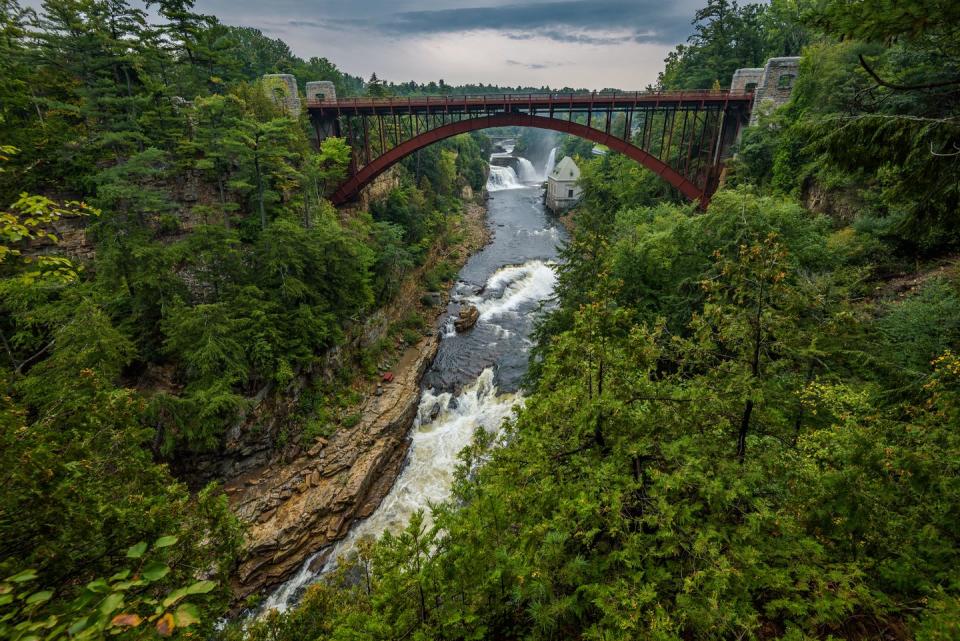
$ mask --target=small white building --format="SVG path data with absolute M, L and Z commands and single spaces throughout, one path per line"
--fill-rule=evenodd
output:
M 547 178 L 546 199 L 546 206 L 556 214 L 569 209 L 578 203 L 583 192 L 577 184 L 580 176 L 580 169 L 569 156 L 565 156 L 554 168 Z

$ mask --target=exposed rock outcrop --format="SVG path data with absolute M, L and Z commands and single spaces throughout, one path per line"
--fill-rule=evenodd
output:
M 301 395 L 313 380 L 331 381 L 344 367 L 349 367 L 359 351 L 385 338 L 390 328 L 390 319 L 384 311 L 374 312 L 362 325 L 354 328 L 348 342 L 328 350 L 317 365 L 305 369 L 284 388 L 276 390 L 272 384 L 265 385 L 255 396 L 250 398 L 250 407 L 227 431 L 221 447 L 215 451 L 180 456 L 170 464 L 178 477 L 186 480 L 191 487 L 198 489 L 213 480 L 244 478 L 249 474 L 266 466 L 278 468 L 297 457 L 310 445 L 301 443 L 298 434 L 283 448 L 276 447 L 279 435 L 289 424 L 289 417 L 296 411 Z
M 328 439 L 320 439 L 301 456 L 285 466 L 270 469 L 270 477 L 249 477 L 237 479 L 226 487 L 234 512 L 250 525 L 246 555 L 235 575 L 233 586 L 237 600 L 277 584 L 290 577 L 307 557 L 345 536 L 354 520 L 368 517 L 379 505 L 400 472 L 409 444 L 409 430 L 418 409 L 420 379 L 438 351 L 439 339 L 432 336 L 404 352 L 393 381 L 384 387 L 382 395 L 368 397 L 362 408 L 362 419 L 353 428 L 339 430 Z
M 464 332 L 472 328 L 477 322 L 479 318 L 479 310 L 474 306 L 470 305 L 465 307 L 460 310 L 458 318 L 454 320 L 454 326 L 456 331 L 460 333 Z
M 281 452 L 270 446 L 295 406 L 307 376 L 298 377 L 298 383 L 280 392 L 266 393 L 255 404 L 256 409 L 229 433 L 223 455 L 201 465 L 204 474 L 229 478 L 226 488 L 234 512 L 249 525 L 244 557 L 232 580 L 237 604 L 250 595 L 264 592 L 289 578 L 311 554 L 325 549 L 347 534 L 352 523 L 373 513 L 392 486 L 402 468 L 409 445 L 409 431 L 419 406 L 419 383 L 438 350 L 440 337 L 434 335 L 405 350 L 390 367 L 394 379 L 370 383 L 360 410 L 360 421 L 352 428 L 342 428 L 327 439 L 303 444 L 298 433 Z M 390 319 L 402 318 L 424 294 L 420 279 L 413 275 L 404 282 L 391 308 L 373 315 L 350 343 L 329 351 L 314 377 L 349 367 L 355 346 L 369 345 L 386 335 Z M 469 254 L 487 243 L 490 236 L 483 207 L 472 203 L 465 207 L 463 244 L 431 258 L 426 268 L 445 258 L 460 266 Z M 448 292 L 442 292 L 437 306 L 431 306 L 438 319 L 445 312 Z M 320 564 L 325 559 L 322 553 L 313 563 Z

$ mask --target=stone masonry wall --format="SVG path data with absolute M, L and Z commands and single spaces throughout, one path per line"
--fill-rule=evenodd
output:
M 305 92 L 307 101 L 318 101 L 322 100 L 329 101 L 337 101 L 336 89 L 332 81 L 310 81 L 306 83 Z
M 736 70 L 733 76 L 730 88 L 731 93 L 743 93 L 747 91 L 747 84 L 753 84 L 755 89 L 761 83 L 764 72 L 764 68 L 744 68 Z
M 800 57 L 769 58 L 765 66 L 762 78 L 755 91 L 754 103 L 751 115 L 751 125 L 756 124 L 760 114 L 768 113 L 785 104 L 789 101 L 799 68 Z
M 288 114 L 295 116 L 299 115 L 302 107 L 296 80 L 294 76 L 290 74 L 269 74 L 263 76 L 264 86 L 264 90 L 270 98 L 274 100 L 284 108 Z

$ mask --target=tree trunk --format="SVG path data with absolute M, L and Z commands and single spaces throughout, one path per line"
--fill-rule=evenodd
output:
M 417 575 L 417 587 L 419 599 L 420 620 L 421 624 L 425 624 L 427 616 L 425 595 L 421 579 L 421 561 L 419 533 L 412 538 L 414 542 L 415 568 Z
M 754 340 L 751 367 L 751 380 L 760 379 L 760 358 L 762 330 L 763 286 L 761 282 L 759 289 L 754 326 Z M 749 429 L 751 417 L 755 401 L 751 398 L 746 401 L 738 435 L 737 446 L 737 456 L 740 463 L 744 463 L 746 448 L 746 439 Z
M 604 424 L 603 403 L 602 398 L 604 378 L 604 362 L 601 356 L 598 368 L 597 397 L 599 404 L 599 409 L 594 430 L 594 439 L 597 445 L 603 454 L 607 452 L 607 447 L 604 436 Z
M 11 367 L 13 371 L 17 371 L 19 368 L 9 343 L 3 331 L 0 329 L 0 338 L 11 363 Z
M 122 70 L 124 78 L 129 105 L 128 112 L 130 120 L 131 130 L 135 131 L 139 131 L 138 115 L 132 89 L 130 76 L 128 67 L 124 66 Z M 142 140 L 138 135 L 137 146 L 139 152 L 144 152 L 144 147 Z
M 266 230 L 267 222 L 265 207 L 263 182 L 259 159 L 258 155 L 254 154 L 254 165 L 257 184 L 258 196 L 258 205 L 261 222 L 261 226 L 262 230 Z
M 223 175 L 218 172 L 217 179 L 219 194 L 224 225 L 228 231 L 230 228 L 229 213 L 226 209 L 225 193 L 223 179 Z
M 31 89 L 30 93 L 32 101 L 36 111 L 41 127 L 45 129 L 45 121 L 39 103 L 33 90 Z
M 740 463 L 743 463 L 745 459 L 746 443 L 746 438 L 749 430 L 749 426 L 754 403 L 753 399 L 747 399 L 738 435 L 737 448 L 737 456 Z

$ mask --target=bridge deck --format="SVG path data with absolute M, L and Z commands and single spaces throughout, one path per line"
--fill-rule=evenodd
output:
M 560 111 L 584 111 L 678 107 L 725 107 L 739 104 L 749 108 L 753 98 L 753 93 L 733 93 L 721 91 L 602 93 L 580 94 L 567 93 L 561 94 L 484 94 L 457 96 L 425 96 L 376 98 L 366 97 L 342 98 L 334 101 L 314 100 L 307 101 L 308 110 L 318 116 L 361 115 L 465 113 L 484 113 L 525 109 L 529 112 L 553 110 Z

